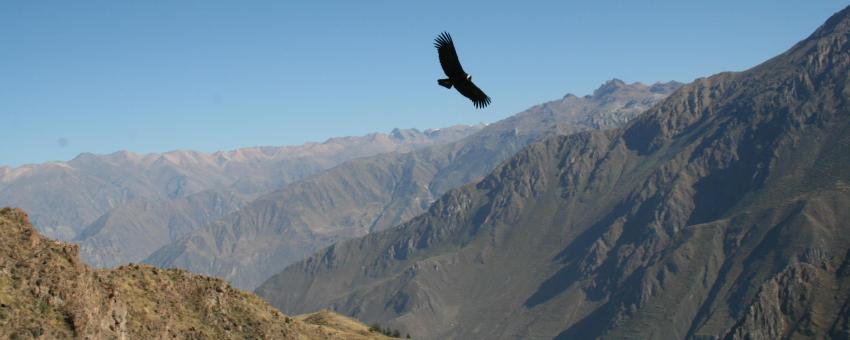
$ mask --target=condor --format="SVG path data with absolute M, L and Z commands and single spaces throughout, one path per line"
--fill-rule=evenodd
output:
M 444 72 L 448 78 L 442 79 L 438 79 L 438 84 L 450 89 L 454 86 L 457 91 L 471 100 L 476 108 L 482 108 L 488 106 L 492 100 L 487 95 L 472 82 L 472 77 L 464 71 L 460 63 L 451 36 L 446 32 L 444 32 L 435 39 L 435 46 L 438 51 L 440 63 Z

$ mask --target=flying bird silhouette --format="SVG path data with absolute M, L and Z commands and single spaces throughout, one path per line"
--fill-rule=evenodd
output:
M 438 79 L 438 84 L 450 90 L 453 85 L 459 93 L 471 100 L 476 108 L 482 108 L 488 106 L 492 100 L 485 93 L 472 82 L 472 77 L 464 71 L 460 63 L 451 36 L 446 32 L 442 32 L 435 40 L 435 46 L 438 51 L 440 63 L 444 72 L 448 78 L 444 79 Z

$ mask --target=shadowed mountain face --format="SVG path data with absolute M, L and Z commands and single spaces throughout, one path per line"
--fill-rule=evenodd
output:
M 346 137 L 294 147 L 275 147 L 249 148 L 211 154 L 187 151 L 142 155 L 123 152 L 102 156 L 84 154 L 67 163 L 60 162 L 26 166 L 0 173 L 0 204 L 19 206 L 33 212 L 34 223 L 47 235 L 81 244 L 82 259 L 91 265 L 105 267 L 141 261 L 157 249 L 190 231 L 236 210 L 255 197 L 350 159 L 395 151 L 408 151 L 425 146 L 455 141 L 479 130 L 482 126 L 457 126 L 438 130 L 395 130 L 390 134 L 377 133 L 362 137 Z
M 425 211 L 435 198 L 449 190 L 479 178 L 529 143 L 552 136 L 585 130 L 616 127 L 636 116 L 662 99 L 680 85 L 674 82 L 654 85 L 626 84 L 619 80 L 611 80 L 590 96 L 580 97 L 569 95 L 559 100 L 535 106 L 526 111 L 488 126 L 471 136 L 454 143 L 433 146 L 407 153 L 386 154 L 351 161 L 260 198 L 243 208 L 160 249 L 144 261 L 162 267 L 177 267 L 224 278 L 239 287 L 253 288 L 288 265 L 336 241 L 360 236 L 404 222 Z
M 525 339 L 529 338 L 696 339 L 849 338 L 850 329 L 850 121 L 850 7 L 832 17 L 810 37 L 783 54 L 745 72 L 719 74 L 685 86 L 622 129 L 552 138 L 524 149 L 479 182 L 449 192 L 433 204 L 428 212 L 399 227 L 338 243 L 290 267 L 265 282 L 255 292 L 288 313 L 326 307 L 370 322 L 379 321 L 423 339 Z
M 94 270 L 81 262 L 76 245 L 46 239 L 35 230 L 22 210 L 3 208 L 0 212 L 0 337 L 7 339 L 29 339 L 33 338 L 56 339 L 163 339 L 167 338 L 186 339 L 389 339 L 377 333 L 370 333 L 364 324 L 326 311 L 309 316 L 292 318 L 279 312 L 253 294 L 235 290 L 223 281 L 178 270 L 161 270 L 148 266 L 130 265 L 111 270 Z

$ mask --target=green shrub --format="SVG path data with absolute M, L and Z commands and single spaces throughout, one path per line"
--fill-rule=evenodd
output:
M 369 332 L 375 332 L 380 333 L 388 337 L 401 338 L 400 330 L 396 329 L 395 330 L 388 328 L 390 327 L 384 328 L 378 323 L 372 323 L 369 328 Z M 408 333 L 406 338 L 410 339 L 410 335 Z

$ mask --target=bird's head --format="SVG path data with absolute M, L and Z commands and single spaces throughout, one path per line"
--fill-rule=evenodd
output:
M 470 82 L 472 81 L 472 79 L 471 75 L 467 74 L 466 76 L 466 80 Z

